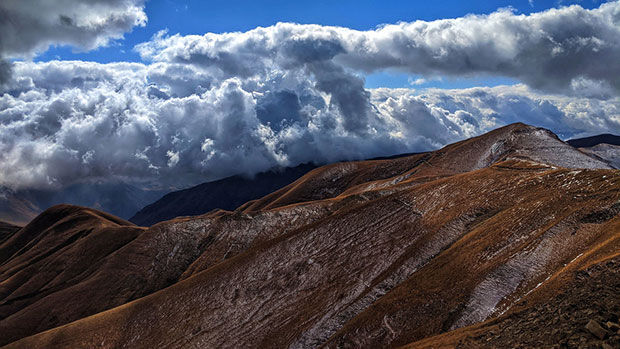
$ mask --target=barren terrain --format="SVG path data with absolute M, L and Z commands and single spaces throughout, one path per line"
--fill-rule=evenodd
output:
M 317 168 L 280 190 L 230 211 L 218 210 L 201 216 L 177 218 L 144 228 L 95 210 L 72 206 L 54 206 L 0 244 L 0 342 L 10 348 L 55 347 L 63 348 L 90 347 L 231 347 L 409 347 L 552 346 L 555 337 L 569 345 L 600 344 L 617 345 L 617 337 L 610 328 L 603 340 L 584 330 L 584 321 L 617 322 L 618 259 L 620 244 L 620 173 L 605 162 L 570 146 L 546 130 L 516 123 L 437 151 L 393 159 L 340 163 Z M 555 312 L 573 313 L 562 318 L 562 326 L 555 326 Z

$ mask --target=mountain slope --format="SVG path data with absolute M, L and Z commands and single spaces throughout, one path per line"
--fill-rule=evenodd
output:
M 242 176 L 234 176 L 211 182 L 205 183 L 186 189 L 169 193 L 153 203 L 143 208 L 129 220 L 140 226 L 150 226 L 159 222 L 181 216 L 193 216 L 203 214 L 217 208 L 227 210 L 232 210 L 250 200 L 257 199 L 294 181 L 304 174 L 317 167 L 311 164 L 304 164 L 294 167 L 274 170 L 257 174 L 254 178 L 246 178 Z
M 618 235 L 618 230 L 608 229 L 606 216 L 590 209 L 596 206 L 615 214 L 620 196 L 620 176 L 613 171 L 589 170 L 579 171 L 532 168 L 528 163 L 502 162 L 495 167 L 431 182 L 369 201 L 349 202 L 346 208 L 304 227 L 254 246 L 240 254 L 199 272 L 179 283 L 126 305 L 26 339 L 14 346 L 88 347 L 104 342 L 106 346 L 150 347 L 173 346 L 209 347 L 225 343 L 229 347 L 313 347 L 326 342 L 330 345 L 373 346 L 398 345 L 482 320 L 507 308 L 541 282 L 599 241 Z M 581 198 L 571 206 L 566 205 L 575 195 Z M 395 330 L 393 334 L 386 328 L 385 321 Z M 521 183 L 510 188 L 506 183 Z
M 537 128 L 520 123 L 516 123 L 495 130 L 483 135 L 449 145 L 437 151 L 413 155 L 388 161 L 373 161 L 341 163 L 324 166 L 312 171 L 295 182 L 258 200 L 249 202 L 239 209 L 247 212 L 278 207 L 304 201 L 317 200 L 333 197 L 343 193 L 361 192 L 394 185 L 413 177 L 418 182 L 430 180 L 483 168 L 499 161 L 511 158 L 520 158 L 565 168 L 591 168 L 612 169 L 610 165 L 602 160 L 588 155 L 564 143 L 548 130 Z
M 9 238 L 17 231 L 21 228 L 20 227 L 12 224 L 0 221 L 0 244 L 7 240 Z
M 138 236 L 144 230 L 127 222 L 102 212 L 86 208 L 66 205 L 60 205 L 48 209 L 29 224 L 15 233 L 0 245 L 0 317 L 3 330 L 3 334 L 0 338 L 5 343 L 12 338 L 44 330 L 77 319 L 106 308 L 101 308 L 102 303 L 110 307 L 122 304 L 129 299 L 122 299 L 121 294 L 114 294 L 114 290 L 122 290 L 122 285 L 105 284 L 109 277 L 99 271 L 100 264 L 110 255 Z M 27 319 L 19 326 L 6 326 L 12 319 Z
M 586 148 L 578 148 L 583 152 L 595 157 L 602 159 L 616 169 L 620 169 L 620 146 L 602 143 L 600 144 Z
M 602 160 L 606 162 L 616 169 L 620 169 L 620 136 L 617 136 L 609 134 L 603 134 L 595 136 L 577 139 L 568 140 L 567 143 L 577 148 L 581 151 L 591 156 Z
M 0 326 L 10 334 L 2 339 L 12 347 L 222 347 L 339 347 L 388 347 L 406 344 L 480 322 L 520 307 L 521 300 L 536 295 L 543 302 L 560 286 L 549 286 L 564 279 L 587 258 L 591 263 L 612 256 L 620 246 L 620 172 L 566 144 L 547 131 L 522 124 L 514 124 L 437 151 L 394 159 L 334 164 L 313 170 L 283 189 L 232 211 L 214 211 L 198 217 L 173 219 L 145 229 L 128 226 L 121 229 L 138 229 L 136 237 L 94 264 L 87 281 L 79 284 L 80 299 L 65 290 L 48 295 L 55 300 L 36 302 L 0 320 Z M 10 264 L 16 273 L 24 269 L 14 256 L 1 265 Z M 50 321 L 71 304 L 72 316 Z M 53 222 L 43 225 L 51 239 L 64 231 L 48 228 Z M 25 254 L 33 247 L 21 243 Z M 44 333 L 39 331 L 64 324 Z
M 521 300 L 513 310 L 497 318 L 440 335 L 409 344 L 407 348 L 436 348 L 451 347 L 474 348 L 519 347 L 571 347 L 614 348 L 620 346 L 620 333 L 613 326 L 609 328 L 608 323 L 618 323 L 620 306 L 617 296 L 620 291 L 620 257 L 618 253 L 618 243 L 612 246 L 616 253 L 605 254 L 602 258 L 598 255 L 596 261 L 591 258 L 573 265 L 565 272 L 559 275 L 564 280 L 555 280 L 535 290 L 531 295 Z M 596 322 L 606 336 L 604 340 L 595 335 L 586 328 L 590 322 Z

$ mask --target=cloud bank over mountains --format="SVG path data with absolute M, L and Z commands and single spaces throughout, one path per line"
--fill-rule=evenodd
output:
M 81 181 L 106 179 L 183 186 L 238 173 L 254 173 L 278 165 L 357 159 L 414 151 L 427 151 L 517 120 L 549 128 L 565 137 L 596 132 L 620 132 L 620 2 L 611 2 L 591 11 L 575 5 L 525 16 L 504 9 L 489 15 L 387 25 L 367 32 L 344 28 L 284 23 L 240 33 L 170 36 L 163 32 L 135 48 L 147 63 L 119 63 L 103 64 L 75 61 L 39 63 L 15 62 L 13 74 L 0 90 L 0 184 L 12 188 L 58 188 Z M 451 90 L 365 89 L 364 74 L 390 69 L 429 77 L 505 76 L 521 80 L 520 85 Z M 115 10 L 127 5 L 133 10 L 106 34 L 86 40 L 49 38 L 10 51 L 2 41 L 2 52 L 23 55 L 42 49 L 51 39 L 85 48 L 102 44 L 143 21 L 142 2 L 96 1 Z

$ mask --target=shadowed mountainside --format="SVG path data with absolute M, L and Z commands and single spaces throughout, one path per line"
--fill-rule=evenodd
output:
M 459 343 L 480 325 L 488 336 L 487 322 L 521 314 L 549 301 L 574 283 L 576 272 L 607 263 L 618 256 L 620 238 L 620 172 L 561 141 L 551 132 L 522 124 L 514 124 L 436 151 L 393 159 L 340 163 L 317 168 L 280 190 L 231 211 L 218 210 L 196 217 L 174 219 L 143 229 L 93 210 L 68 206 L 51 208 L 0 246 L 0 328 L 5 329 L 1 342 L 15 348 L 44 347 L 293 347 L 393 347 Z M 582 326 L 580 316 L 566 326 Z M 107 249 L 96 255 L 89 246 Z M 95 234 L 111 228 L 114 233 Z M 86 264 L 83 254 L 94 260 Z
M 248 178 L 241 176 L 232 176 L 219 180 L 205 183 L 186 189 L 168 193 L 155 202 L 144 207 L 133 216 L 129 221 L 142 226 L 150 226 L 159 222 L 182 216 L 192 216 L 204 214 L 214 209 L 232 210 L 250 200 L 257 199 L 294 181 L 317 166 L 310 164 L 303 164 L 295 167 L 284 168 L 260 173 L 252 178 Z
M 144 229 L 110 215 L 94 210 L 76 206 L 60 205 L 48 209 L 29 224 L 15 233 L 0 245 L 0 317 L 3 330 L 2 340 L 6 340 L 23 331 L 40 331 L 90 314 L 101 309 L 122 304 L 131 298 L 130 294 L 124 297 L 123 288 L 127 285 L 115 285 L 107 282 L 111 274 L 122 272 L 122 265 L 117 268 L 109 267 L 104 263 L 109 255 L 137 237 Z M 28 320 L 18 328 L 4 327 L 8 320 L 12 318 L 20 319 L 20 315 Z M 93 289 L 102 287 L 99 298 Z
M 17 231 L 21 228 L 20 227 L 12 224 L 0 221 L 0 243 L 2 243 L 8 239 L 10 237 Z
M 602 134 L 598 135 L 582 138 L 568 140 L 567 143 L 572 146 L 578 148 L 584 148 L 593 147 L 600 144 L 606 144 L 620 146 L 620 136 L 615 135 L 611 134 Z

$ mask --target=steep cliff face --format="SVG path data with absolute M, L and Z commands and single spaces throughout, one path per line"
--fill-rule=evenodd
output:
M 548 131 L 516 123 L 475 138 L 445 147 L 439 151 L 392 159 L 335 164 L 315 169 L 282 189 L 231 211 L 214 211 L 201 216 L 178 218 L 145 229 L 93 210 L 65 206 L 49 210 L 0 246 L 0 296 L 0 327 L 7 330 L 1 340 L 10 347 L 294 347 L 390 347 L 409 344 L 445 333 L 454 333 L 544 302 L 570 283 L 576 271 L 613 258 L 620 248 L 620 172 L 564 143 Z M 438 343 L 452 343 L 447 339 L 436 339 Z

